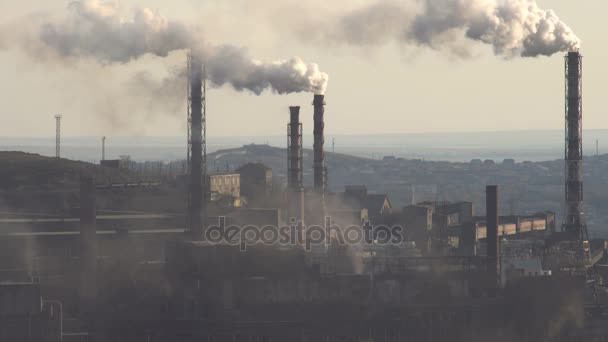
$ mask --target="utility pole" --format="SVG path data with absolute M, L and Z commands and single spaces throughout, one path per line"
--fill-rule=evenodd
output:
M 102 140 L 102 155 L 101 160 L 104 161 L 105 159 L 105 146 L 106 138 L 104 135 L 101 140 Z
M 56 120 L 56 158 L 60 158 L 60 148 L 61 136 L 61 121 L 62 115 L 58 114 L 54 116 Z
M 335 153 L 335 138 L 332 138 L 332 153 Z

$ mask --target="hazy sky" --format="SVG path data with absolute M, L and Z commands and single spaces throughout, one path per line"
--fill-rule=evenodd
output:
M 463 59 L 422 48 L 405 48 L 393 45 L 365 48 L 316 44 L 299 40 L 287 29 L 292 19 L 281 11 L 284 5 L 298 3 L 292 0 L 121 0 L 120 5 L 127 15 L 135 6 L 145 6 L 158 11 L 168 18 L 198 24 L 204 29 L 206 40 L 219 44 L 228 43 L 248 47 L 257 58 L 271 60 L 300 56 L 306 61 L 317 63 L 330 77 L 327 94 L 326 125 L 328 134 L 345 134 L 544 129 L 563 129 L 564 77 L 563 54 L 546 57 L 507 60 L 493 55 L 490 48 L 474 43 L 474 58 Z M 168 113 L 155 113 L 151 99 L 124 85 L 135 72 L 161 73 L 169 67 L 184 64 L 184 53 L 175 53 L 164 59 L 150 57 L 118 66 L 101 66 L 89 60 L 73 64 L 41 62 L 15 49 L 0 50 L 0 92 L 2 100 L 0 134 L 14 136 L 49 136 L 54 134 L 54 113 L 64 114 L 63 134 L 71 136 L 92 135 L 151 135 L 174 136 L 184 134 L 185 104 Z M 239 135 L 276 135 L 285 133 L 289 105 L 302 105 L 305 130 L 312 130 L 312 94 L 278 95 L 267 92 L 259 96 L 237 92 L 226 86 L 208 90 L 208 128 L 210 136 Z M 582 52 L 584 56 L 584 128 L 608 128 L 608 119 L 605 114 L 605 81 L 608 76 L 605 14 L 608 10 L 608 1 L 538 0 L 539 6 L 553 9 L 582 40 Z M 34 20 L 29 14 L 50 12 L 59 15 L 65 12 L 68 0 L 0 1 L 0 23 L 6 26 L 15 21 Z M 306 4 L 342 7 L 365 3 L 366 0 L 334 1 L 308 0 Z

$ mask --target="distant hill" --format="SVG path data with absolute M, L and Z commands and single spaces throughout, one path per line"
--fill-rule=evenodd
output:
M 278 182 L 285 182 L 287 170 L 287 152 L 285 148 L 278 148 L 267 145 L 251 144 L 237 148 L 221 150 L 208 155 L 208 168 L 210 172 L 220 171 L 222 172 L 226 170 L 226 166 L 233 170 L 246 163 L 253 162 L 260 162 L 272 168 L 274 177 Z M 350 169 L 359 165 L 374 162 L 372 159 L 364 158 L 343 154 L 326 152 L 326 159 L 328 167 L 336 171 L 343 169 Z M 304 181 L 306 186 L 312 186 L 313 152 L 311 149 L 304 149 L 303 153 L 304 157 Z
M 564 163 L 560 160 L 540 162 L 526 162 L 479 160 L 463 163 L 426 161 L 421 159 L 387 158 L 380 160 L 363 158 L 342 154 L 326 153 L 329 191 L 343 191 L 345 185 L 366 185 L 371 192 L 388 194 L 395 208 L 424 201 L 469 201 L 474 203 L 475 214 L 482 216 L 485 212 L 484 188 L 489 184 L 498 184 L 500 188 L 500 211 L 504 214 L 519 214 L 550 210 L 560 213 L 564 196 Z M 56 192 L 77 190 L 80 171 L 95 174 L 98 183 L 113 182 L 137 181 L 137 177 L 127 171 L 110 169 L 87 163 L 46 157 L 19 152 L 0 152 L 0 207 L 29 205 L 34 198 L 40 207 L 59 204 L 44 198 L 49 190 Z M 608 154 L 585 158 L 584 172 L 585 212 L 592 236 L 608 237 Z M 276 185 L 283 186 L 286 182 L 287 157 L 285 148 L 279 148 L 266 145 L 246 145 L 239 148 L 221 150 L 208 155 L 208 171 L 225 171 L 227 166 L 231 171 L 248 162 L 260 162 L 272 168 Z M 107 207 L 154 212 L 183 212 L 183 195 L 168 186 L 153 190 L 145 190 L 122 197 L 113 195 L 106 203 Z M 307 187 L 312 186 L 312 150 L 306 149 L 304 153 L 304 180 Z M 7 192 L 23 194 L 18 197 L 6 197 Z M 28 194 L 32 191 L 37 191 L 36 198 Z
M 124 182 L 133 181 L 137 178 L 126 170 L 120 170 L 108 168 L 84 162 L 40 156 L 41 155 L 21 152 L 4 152 L 0 151 L 0 191 L 76 189 L 79 187 L 79 179 L 81 173 L 95 176 L 97 183 L 104 183 L 109 181 L 116 182 Z

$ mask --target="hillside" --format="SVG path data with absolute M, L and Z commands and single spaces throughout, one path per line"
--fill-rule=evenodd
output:
M 547 210 L 560 212 L 564 195 L 563 178 L 563 161 L 528 162 L 518 163 L 508 160 L 502 162 L 484 161 L 474 161 L 466 163 L 436 162 L 412 159 L 390 158 L 379 160 L 362 158 L 341 154 L 327 153 L 329 191 L 342 191 L 345 185 L 364 184 L 372 192 L 389 194 L 395 208 L 399 208 L 414 202 L 429 201 L 472 201 L 476 215 L 483 215 L 485 211 L 484 187 L 488 184 L 500 184 L 500 209 L 503 214 L 524 214 Z M 138 177 L 128 171 L 103 168 L 97 165 L 18 152 L 0 152 L 0 207 L 23 210 L 27 208 L 52 212 L 75 203 L 80 171 L 95 174 L 98 183 L 138 181 Z M 586 158 L 584 171 L 585 183 L 585 209 L 590 231 L 593 236 L 608 236 L 608 155 Z M 277 148 L 266 145 L 246 145 L 240 148 L 222 150 L 208 155 L 209 171 L 233 169 L 248 162 L 260 162 L 272 167 L 276 186 L 283 187 L 286 181 L 286 152 L 284 148 Z M 128 195 L 108 194 L 105 201 L 102 195 L 99 203 L 107 208 L 153 212 L 157 211 L 182 213 L 185 207 L 183 194 L 170 186 L 151 190 L 130 191 Z M 304 150 L 304 180 L 307 187 L 312 186 L 312 150 Z
M 95 176 L 97 183 L 134 181 L 136 177 L 127 171 L 107 168 L 92 164 L 78 161 L 46 157 L 36 154 L 32 154 L 21 152 L 0 152 L 0 191 L 31 190 L 45 190 L 78 189 L 79 177 L 81 173 Z

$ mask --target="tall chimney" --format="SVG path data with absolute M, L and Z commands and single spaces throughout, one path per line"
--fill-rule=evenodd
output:
M 486 187 L 486 234 L 487 248 L 488 272 L 494 280 L 499 281 L 500 271 L 500 262 L 499 241 L 498 226 L 499 222 L 498 207 L 498 187 L 495 185 L 490 185 Z
M 314 153 L 314 190 L 322 194 L 326 191 L 327 183 L 326 170 L 324 154 L 324 125 L 325 127 L 324 116 L 325 107 L 324 95 L 315 95 L 313 103 L 314 109 L 314 114 L 313 118 L 314 124 L 314 143 L 313 147 Z
M 203 236 L 203 227 L 205 223 L 206 211 L 206 191 L 202 180 L 206 180 L 206 137 L 205 86 L 203 71 L 203 63 L 199 56 L 192 54 L 189 58 L 188 72 L 189 90 L 188 102 L 189 114 L 189 156 L 190 160 L 189 181 L 189 231 L 193 240 L 201 240 Z
M 81 307 L 82 311 L 90 311 L 94 308 L 97 295 L 97 252 L 96 229 L 96 210 L 95 187 L 94 177 L 81 175 L 80 182 L 80 227 L 81 249 L 81 285 L 80 289 Z
M 564 223 L 563 228 L 574 240 L 588 240 L 586 226 L 583 213 L 583 182 L 582 173 L 583 161 L 582 138 L 582 57 L 579 51 L 571 51 L 565 56 L 566 80 L 566 130 L 565 134 L 566 138 L 565 155 L 565 208 Z
M 303 177 L 303 150 L 302 125 L 299 118 L 300 110 L 300 106 L 292 106 L 290 109 L 290 122 L 288 125 L 288 185 L 289 197 L 288 201 L 289 209 L 289 219 L 294 218 L 299 222 L 304 222 L 304 200 Z

